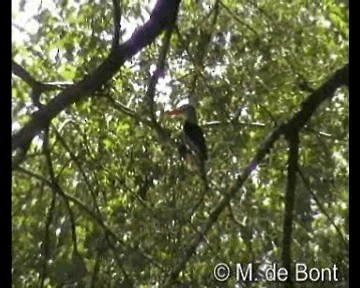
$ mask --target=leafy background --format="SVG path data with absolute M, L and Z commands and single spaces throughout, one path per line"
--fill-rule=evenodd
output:
M 348 1 L 257 1 L 247 0 L 197 1 L 183 0 L 181 4 L 166 56 L 166 69 L 156 86 L 154 102 L 156 118 L 165 134 L 175 141 L 179 138 L 180 122 L 165 116 L 163 112 L 190 98 L 196 102 L 201 125 L 205 132 L 210 158 L 207 164 L 209 188 L 206 192 L 200 176 L 178 158 L 176 145 L 172 141 L 165 143 L 154 125 L 150 125 L 147 92 L 166 38 L 165 33 L 125 63 L 114 77 L 88 98 L 65 109 L 51 121 L 50 127 L 36 136 L 21 163 L 13 167 L 12 198 L 13 258 L 12 271 L 13 287 L 161 287 L 180 260 L 186 248 L 207 221 L 210 213 L 233 185 L 236 178 L 251 161 L 266 135 L 280 123 L 290 118 L 302 107 L 301 103 L 339 68 L 348 62 Z M 337 89 L 333 99 L 322 104 L 301 132 L 292 239 L 292 259 L 312 267 L 339 267 L 340 281 L 328 283 L 301 283 L 302 287 L 348 287 L 348 89 Z M 213 267 L 221 261 L 233 267 L 237 263 L 255 263 L 261 268 L 268 263 L 281 263 L 285 190 L 287 181 L 288 143 L 281 137 L 213 225 L 177 277 L 178 287 L 214 287 L 221 284 L 213 279 Z M 109 1 L 54 1 L 51 7 L 39 2 L 30 21 L 36 26 L 29 26 L 20 17 L 30 9 L 30 1 L 23 0 L 13 6 L 13 35 L 23 35 L 12 39 L 13 59 L 38 81 L 45 83 L 57 81 L 60 89 L 92 73 L 109 54 L 113 36 L 113 3 Z M 12 83 L 12 104 L 13 134 L 25 125 L 37 107 L 31 99 L 32 86 L 14 75 Z M 121 18 L 120 42 L 125 42 L 134 31 L 148 20 L 155 1 L 123 1 L 119 2 Z M 278 287 L 278 283 L 237 283 L 233 277 L 222 287 Z M 40 102 L 44 105 L 58 94 L 58 89 L 41 93 Z

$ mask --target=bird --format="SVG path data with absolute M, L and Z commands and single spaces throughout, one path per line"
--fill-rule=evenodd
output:
M 182 158 L 186 158 L 189 156 L 196 155 L 201 162 L 205 162 L 208 158 L 208 154 L 206 142 L 203 131 L 198 124 L 198 121 L 196 111 L 193 105 L 189 104 L 185 104 L 179 108 L 171 111 L 166 112 L 166 114 L 171 116 L 174 115 L 182 117 L 184 119 L 182 135 L 182 143 L 178 146 L 179 153 Z

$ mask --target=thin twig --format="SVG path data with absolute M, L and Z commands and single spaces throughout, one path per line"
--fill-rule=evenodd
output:
M 165 30 L 176 21 L 177 17 L 180 0 L 158 0 L 150 16 L 150 19 L 141 27 L 135 31 L 128 41 L 122 44 L 116 49 L 110 53 L 108 57 L 99 65 L 95 71 L 89 75 L 85 75 L 83 79 L 65 89 L 53 98 L 41 109 L 32 115 L 31 120 L 26 123 L 21 129 L 12 136 L 12 151 L 16 150 L 22 147 L 24 143 L 31 142 L 35 136 L 46 128 L 52 120 L 55 117 L 65 109 L 71 105 L 87 99 L 97 91 L 110 79 L 118 72 L 120 67 L 129 59 L 145 47 L 149 45 Z
M 203 239 L 203 235 L 206 235 L 216 222 L 218 218 L 223 211 L 225 207 L 227 207 L 231 200 L 236 194 L 241 193 L 241 188 L 247 179 L 270 150 L 273 145 L 279 138 L 283 134 L 284 124 L 282 124 L 275 128 L 268 136 L 258 150 L 252 161 L 248 165 L 244 170 L 242 174 L 237 178 L 235 182 L 230 189 L 230 191 L 223 196 L 219 203 L 212 211 L 209 215 L 208 220 L 199 232 L 199 235 L 195 235 L 193 239 L 185 249 L 179 253 L 183 256 L 177 258 L 177 263 L 166 280 L 165 279 L 164 287 L 173 287 L 178 275 L 184 268 L 189 260 L 195 252 L 197 248 Z
M 57 130 L 53 127 L 54 132 L 56 137 L 65 149 L 69 154 L 71 159 L 74 163 L 82 176 L 83 179 L 86 185 L 88 190 L 89 190 L 92 198 L 93 204 L 98 213 L 100 214 L 96 197 L 96 194 L 90 183 L 88 178 L 82 167 L 78 158 L 71 150 L 67 143 L 66 142 Z
M 300 168 L 298 168 L 298 172 L 308 192 L 312 197 L 317 205 L 322 214 L 324 214 L 330 223 L 335 229 L 340 239 L 344 246 L 344 248 L 348 249 L 348 243 L 345 238 L 339 227 L 330 216 L 329 214 L 324 207 L 319 199 L 311 188 L 311 186 L 309 182 L 306 178 L 303 172 Z
M 234 20 L 245 27 L 250 31 L 256 36 L 259 37 L 259 33 L 253 28 L 248 24 L 243 21 L 228 7 L 221 1 L 219 1 L 221 6 L 222 7 L 232 16 Z
M 156 67 L 156 69 L 153 74 L 150 78 L 148 83 L 148 87 L 146 93 L 146 100 L 148 101 L 149 105 L 150 117 L 153 123 L 156 124 L 157 122 L 155 115 L 155 106 L 154 99 L 156 90 L 156 86 L 159 78 L 163 76 L 165 72 L 165 68 L 166 58 L 169 48 L 173 29 L 174 25 L 171 25 L 166 31 L 162 46 L 160 52 Z
M 121 23 L 121 10 L 119 2 L 121 0 L 112 0 L 113 4 L 113 22 L 114 28 L 112 46 L 112 50 L 114 51 L 118 48 L 119 44 L 120 33 Z
M 12 72 L 21 79 L 29 85 L 29 86 L 35 90 L 37 90 L 41 93 L 45 91 L 51 91 L 63 89 L 64 87 L 73 85 L 71 84 L 73 83 L 65 82 L 54 82 L 44 83 L 37 80 L 24 68 L 19 64 L 16 61 L 12 60 Z
M 203 239 L 202 235 L 206 235 L 216 222 L 218 218 L 225 208 L 236 195 L 243 193 L 241 189 L 245 182 L 253 171 L 257 168 L 259 164 L 270 151 L 274 144 L 284 134 L 289 135 L 296 131 L 295 142 L 292 146 L 291 163 L 296 167 L 297 163 L 298 139 L 298 133 L 307 123 L 320 105 L 326 100 L 332 97 L 337 88 L 343 85 L 348 85 L 348 63 L 334 73 L 332 77 L 321 86 L 302 103 L 301 110 L 292 117 L 288 122 L 280 124 L 271 131 L 260 146 L 252 160 L 245 168 L 241 175 L 237 177 L 229 192 L 225 194 L 216 207 L 209 214 L 209 218 L 200 231 L 200 236 L 196 234 L 190 244 L 178 255 L 176 264 L 166 279 L 164 283 L 163 287 L 173 287 L 179 274 L 185 267 L 189 260 L 192 256 Z M 289 192 L 294 188 L 295 181 L 292 177 L 289 181 Z M 285 263 L 288 263 L 290 257 L 284 257 Z M 289 219 L 291 224 L 292 219 L 288 218 L 286 225 L 288 225 Z M 284 243 L 289 241 L 285 238 Z M 292 234 L 287 232 L 287 236 Z M 291 205 L 287 213 L 289 213 Z M 291 171 L 294 169 L 291 166 Z
M 45 233 L 43 245 L 43 257 L 42 262 L 43 260 L 42 266 L 42 270 L 40 274 L 41 279 L 40 282 L 40 288 L 44 287 L 44 282 L 46 278 L 47 274 L 48 260 L 50 256 L 49 246 L 50 238 L 50 226 L 53 220 L 54 211 L 56 202 L 56 193 L 53 193 L 53 195 L 49 210 L 46 217 L 45 228 Z
M 59 194 L 63 199 L 67 208 L 69 215 L 70 221 L 70 225 L 72 233 L 73 248 L 75 253 L 79 255 L 77 244 L 76 226 L 74 214 L 70 206 L 69 201 L 65 194 L 60 187 L 59 183 L 57 181 L 54 170 L 52 162 L 51 155 L 49 147 L 49 129 L 48 127 L 45 131 L 43 145 L 44 152 L 45 154 L 48 171 L 50 178 L 51 183 L 52 183 L 51 187 L 54 193 L 59 193 Z
M 55 185 L 50 181 L 41 175 L 39 175 L 22 167 L 18 167 L 17 171 L 18 171 L 34 178 L 42 182 L 48 186 L 61 196 L 66 198 L 77 206 L 99 225 L 103 230 L 106 233 L 110 236 L 126 250 L 126 244 L 122 241 L 120 237 L 115 234 L 96 213 L 89 209 L 88 206 L 75 197 L 61 190 L 61 188 L 57 185 Z M 164 270 L 161 264 L 139 248 L 139 253 L 146 259 L 155 266 L 163 270 Z

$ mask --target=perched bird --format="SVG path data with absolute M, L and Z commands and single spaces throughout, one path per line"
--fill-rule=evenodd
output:
M 179 147 L 179 153 L 182 158 L 186 158 L 190 155 L 196 155 L 202 163 L 207 159 L 207 148 L 206 143 L 202 129 L 199 127 L 195 108 L 190 104 L 185 104 L 179 108 L 165 113 L 168 115 L 176 115 L 181 117 L 184 119 L 183 130 L 183 137 L 182 142 Z

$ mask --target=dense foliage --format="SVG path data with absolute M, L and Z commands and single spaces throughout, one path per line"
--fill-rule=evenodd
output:
M 267 135 L 281 123 L 288 120 L 304 107 L 300 105 L 348 61 L 348 5 L 346 1 L 334 0 L 323 1 L 183 0 L 180 4 L 176 24 L 166 51 L 168 33 L 163 33 L 123 65 L 116 74 L 93 93 L 62 110 L 45 130 L 40 131 L 23 154 L 14 150 L 12 202 L 13 259 L 12 274 L 14 287 L 162 287 L 181 261 L 185 261 L 174 281 L 194 287 L 214 287 L 221 284 L 213 278 L 213 267 L 223 261 L 233 268 L 238 263 L 253 263 L 261 269 L 271 262 L 281 265 L 283 249 L 285 202 L 288 179 L 289 142 L 283 136 L 279 138 L 215 220 L 208 216 L 237 182 L 237 178 L 251 162 Z M 291 260 L 315 267 L 339 267 L 339 281 L 320 283 L 303 282 L 300 287 L 347 287 L 348 272 L 348 89 L 340 86 L 331 99 L 323 102 L 299 133 L 299 154 L 291 237 Z M 23 35 L 13 38 L 13 60 L 36 80 L 47 85 L 36 102 L 36 84 L 14 73 L 12 85 L 12 110 L 14 135 L 27 124 L 33 113 L 44 106 L 60 92 L 95 71 L 109 54 L 112 46 L 114 26 L 114 1 L 77 1 L 55 0 L 50 8 L 40 3 L 31 20 L 32 28 L 19 20 L 35 1 L 22 1 L 13 7 L 13 35 Z M 196 104 L 200 124 L 204 130 L 209 152 L 207 170 L 208 190 L 197 171 L 179 158 L 176 145 L 181 127 L 180 121 L 165 116 L 163 112 L 188 100 Z M 124 43 L 136 29 L 147 21 L 155 2 L 120 0 L 118 9 L 121 22 L 120 43 Z M 239 287 L 278 287 L 279 283 L 238 283 Z M 158 79 L 152 76 L 165 54 L 165 68 Z M 200 234 L 195 253 L 185 256 L 189 246 Z M 153 100 L 148 94 L 153 81 L 157 81 Z M 235 287 L 236 277 L 231 277 L 223 287 Z M 201 236 L 203 227 L 209 224 L 211 229 Z

